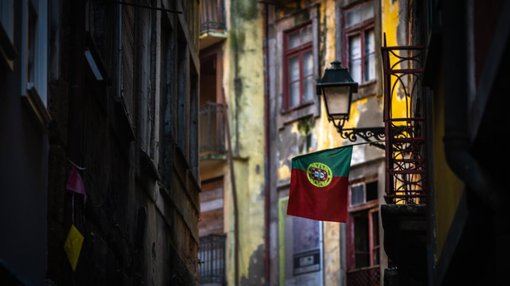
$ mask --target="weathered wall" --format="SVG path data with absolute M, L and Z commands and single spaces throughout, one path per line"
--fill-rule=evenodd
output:
M 25 91 L 21 90 L 21 67 L 19 61 L 15 61 L 14 70 L 10 71 L 0 65 L 0 131 L 0 259 L 2 263 L 0 268 L 7 267 L 25 281 L 34 285 L 43 285 L 47 267 L 46 257 L 47 251 L 47 222 L 46 218 L 47 204 L 48 155 L 49 147 L 47 134 L 35 117 L 33 112 L 21 96 Z
M 195 147 L 198 95 L 194 80 L 198 74 L 196 60 L 198 52 L 193 37 L 197 35 L 182 16 L 122 5 L 122 55 L 117 54 L 116 28 L 119 5 L 111 5 L 107 10 L 100 1 L 88 1 L 88 11 L 93 14 L 87 28 L 95 41 L 93 45 L 85 39 L 85 1 L 77 1 L 71 5 L 65 1 L 61 7 L 61 41 L 54 43 L 58 47 L 61 71 L 52 86 L 55 90 L 50 106 L 55 120 L 55 127 L 52 131 L 49 213 L 50 236 L 48 279 L 59 285 L 75 284 L 80 285 L 192 285 L 197 283 L 198 215 L 198 187 L 195 166 L 198 151 Z M 74 216 L 74 223 L 85 237 L 76 272 L 72 272 L 61 247 Z M 77 194 L 74 199 L 64 190 L 70 164 L 68 158 L 87 168 L 81 172 L 87 193 L 86 202 Z M 82 51 L 86 47 L 96 49 L 95 60 L 112 83 L 99 82 L 91 73 Z M 190 12 L 198 7 L 191 5 L 185 7 L 173 7 Z M 182 111 L 181 117 L 190 119 L 177 121 L 176 110 Z M 164 32 L 167 39 L 163 50 L 162 42 Z M 182 124 L 176 133 L 175 122 Z M 160 119 L 164 119 L 164 128 L 160 128 Z M 73 87 L 67 92 L 67 81 Z M 177 98 L 182 104 L 177 109 Z M 163 18 L 168 24 L 162 26 Z
M 340 246 L 342 242 L 340 236 L 340 224 L 332 222 L 323 222 L 324 260 L 324 285 L 328 286 L 333 285 L 340 285 L 341 281 L 340 260 L 341 255 L 340 250 Z M 337 48 L 339 44 L 337 40 L 338 29 L 337 24 L 337 1 L 326 0 L 328 1 L 321 1 L 321 38 L 325 41 L 320 43 L 324 45 L 321 57 L 321 65 L 319 73 L 321 76 L 326 68 L 328 68 L 331 62 L 335 60 L 342 60 L 337 58 Z M 333 125 L 327 119 L 327 114 L 324 103 L 321 97 L 321 115 L 320 119 L 316 121 L 314 132 L 317 136 L 317 149 L 319 150 L 331 148 L 339 146 L 342 140 Z
M 263 284 L 264 278 L 263 252 L 264 246 L 264 119 L 264 82 L 263 49 L 263 21 L 258 2 L 247 0 L 241 1 L 226 1 L 227 18 L 229 30 L 228 38 L 225 44 L 224 65 L 224 87 L 226 98 L 229 108 L 229 118 L 234 159 L 235 187 L 237 192 L 239 229 L 239 268 L 240 282 L 234 281 L 234 239 L 233 232 L 234 224 L 231 192 L 226 192 L 225 212 L 228 237 L 227 246 L 227 280 L 230 285 L 258 285 Z M 225 180 L 226 190 L 231 190 L 232 186 L 230 180 Z M 227 173 L 226 178 L 231 174 Z

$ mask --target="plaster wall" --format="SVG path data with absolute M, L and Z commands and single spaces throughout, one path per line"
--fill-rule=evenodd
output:
M 234 187 L 229 179 L 225 179 L 225 223 L 228 236 L 227 243 L 227 280 L 229 285 L 262 285 L 264 280 L 263 250 L 264 246 L 264 176 L 264 98 L 263 17 L 257 1 L 241 0 L 243 1 L 226 1 L 227 23 L 229 34 L 225 43 L 223 84 L 228 107 L 228 118 L 230 125 L 234 164 L 235 188 L 237 192 L 239 229 L 239 269 L 240 281 L 236 283 L 234 275 L 234 227 L 232 195 L 230 190 Z

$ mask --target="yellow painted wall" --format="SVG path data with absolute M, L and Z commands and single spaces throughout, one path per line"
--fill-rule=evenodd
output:
M 340 246 L 339 223 L 323 222 L 323 229 L 324 251 L 324 283 L 326 286 L 333 285 L 340 285 Z M 324 61 L 329 68 L 329 63 L 336 60 L 336 42 L 335 35 L 336 31 L 335 14 L 335 10 L 336 1 L 330 0 L 322 1 L 320 15 L 324 15 L 320 20 L 321 33 L 326 21 L 326 33 L 325 42 L 321 42 L 324 47 Z M 317 135 L 317 146 L 318 150 L 335 147 L 340 145 L 341 140 L 332 123 L 328 122 L 326 114 L 325 105 L 321 99 L 321 117 L 316 122 L 316 128 L 314 129 Z M 320 70 L 321 77 L 324 70 Z
M 234 277 L 234 223 L 230 179 L 226 176 L 225 203 L 225 215 L 226 231 L 228 236 L 227 247 L 227 280 L 229 285 L 242 285 L 245 279 L 251 279 L 249 283 L 258 283 L 263 277 L 264 219 L 264 114 L 263 17 L 256 1 L 245 0 L 225 1 L 229 31 L 228 37 L 225 43 L 224 66 L 224 76 L 223 85 L 229 109 L 229 118 L 233 148 L 238 140 L 239 153 L 234 155 L 234 170 L 238 200 L 240 244 L 239 265 L 240 283 L 236 283 Z M 234 81 L 236 69 L 235 60 L 235 49 L 237 45 L 238 75 L 242 88 L 236 93 Z M 239 135 L 236 141 L 236 125 L 239 131 Z M 238 107 L 235 99 L 238 95 Z M 234 112 L 238 113 L 237 119 Z
M 434 186 L 436 223 L 436 262 L 442 253 L 444 244 L 446 240 L 464 188 L 463 182 L 456 177 L 447 164 L 444 152 L 443 136 L 444 134 L 444 98 L 442 94 L 436 94 L 434 110 L 435 111 L 433 132 L 434 136 L 433 147 L 434 173 L 432 174 Z
M 382 0 L 381 3 L 381 20 L 382 32 L 380 36 L 381 38 L 381 45 L 384 45 L 384 35 L 386 35 L 386 42 L 387 46 L 407 45 L 409 43 L 399 43 L 397 37 L 400 11 L 400 1 Z M 392 97 L 392 113 L 394 118 L 401 118 L 406 117 L 406 105 L 405 98 L 398 96 L 394 94 Z M 392 57 L 390 59 L 390 65 L 393 65 L 398 58 Z M 391 83 L 393 87 L 395 80 L 393 76 Z M 395 88 L 395 92 L 399 90 L 399 87 Z

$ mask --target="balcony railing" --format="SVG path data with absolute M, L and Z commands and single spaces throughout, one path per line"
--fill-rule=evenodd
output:
M 201 28 L 200 32 L 203 33 L 214 31 L 218 32 L 222 32 L 226 30 L 225 11 L 224 4 L 224 0 L 201 0 L 201 13 L 200 17 L 201 23 Z
M 351 271 L 347 272 L 347 285 L 352 286 L 380 286 L 380 266 L 373 266 L 375 267 L 370 267 L 358 269 Z
M 208 235 L 200 238 L 199 249 L 198 253 L 200 266 L 199 267 L 200 283 L 210 285 L 226 285 L 225 272 L 225 242 L 226 238 L 225 235 Z
M 226 154 L 225 133 L 226 128 L 225 124 L 226 106 L 227 105 L 209 102 L 201 106 L 200 111 L 200 157 L 202 160 L 207 159 L 220 159 L 224 158 Z
M 426 189 L 425 132 L 422 93 L 421 87 L 423 70 L 422 66 L 424 51 L 421 47 L 411 46 L 399 46 L 387 47 L 386 40 L 382 50 L 384 73 L 385 89 L 384 98 L 385 106 L 384 114 L 386 137 L 386 201 L 390 204 L 406 204 L 415 205 L 426 204 Z M 403 110 L 393 110 L 393 102 L 403 104 Z

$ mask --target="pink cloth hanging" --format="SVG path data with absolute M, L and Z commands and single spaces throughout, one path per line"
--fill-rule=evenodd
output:
M 80 174 L 77 168 L 73 165 L 71 165 L 71 169 L 70 170 L 69 175 L 66 186 L 66 190 L 72 192 L 84 195 L 84 202 L 86 202 L 87 196 L 84 184 Z

